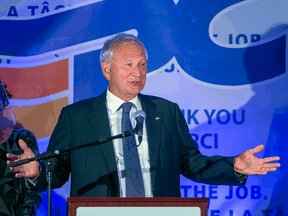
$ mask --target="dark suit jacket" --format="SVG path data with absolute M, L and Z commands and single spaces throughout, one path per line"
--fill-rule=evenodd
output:
M 177 104 L 168 101 L 161 98 L 139 94 L 143 109 L 147 115 L 146 122 L 150 159 L 152 188 L 154 197 L 180 197 L 180 173 L 194 181 L 210 184 L 240 185 L 233 168 L 233 161 L 234 157 L 224 157 L 218 156 L 208 157 L 201 154 L 190 135 L 188 127 L 180 109 Z M 76 150 L 65 156 L 59 157 L 55 160 L 56 166 L 53 175 L 53 188 L 61 187 L 68 179 L 71 172 L 71 197 L 83 196 L 84 197 L 106 197 L 119 196 L 119 184 L 114 151 L 112 141 L 107 143 L 88 147 Z M 106 104 L 106 91 L 99 96 L 76 103 L 63 108 L 57 124 L 51 137 L 47 152 L 57 149 L 61 149 L 68 146 L 72 146 L 111 136 Z M 46 179 L 42 178 L 41 183 L 45 190 Z

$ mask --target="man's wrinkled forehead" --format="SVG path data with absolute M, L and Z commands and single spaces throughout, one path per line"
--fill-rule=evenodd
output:
M 117 50 L 118 52 L 121 48 L 132 44 L 137 46 L 138 49 L 143 51 L 144 56 L 145 55 L 145 51 L 143 47 L 138 43 L 134 40 L 129 39 L 125 41 L 122 40 L 121 43 L 115 44 L 114 46 L 109 46 L 112 48 L 108 49 L 112 51 L 110 56 L 109 59 L 110 59 L 109 61 L 113 60 L 113 59 L 117 54 Z M 113 45 L 115 43 L 111 44 Z

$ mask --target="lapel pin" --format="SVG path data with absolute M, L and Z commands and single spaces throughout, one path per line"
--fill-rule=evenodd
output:
M 161 118 L 159 117 L 155 117 L 155 120 L 159 120 Z

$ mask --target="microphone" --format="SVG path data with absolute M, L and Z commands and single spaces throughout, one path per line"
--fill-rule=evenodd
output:
M 142 110 L 137 110 L 134 114 L 133 116 L 136 121 L 136 124 L 135 131 L 138 136 L 139 146 L 142 141 L 143 131 L 143 127 L 144 121 L 146 117 L 146 113 Z

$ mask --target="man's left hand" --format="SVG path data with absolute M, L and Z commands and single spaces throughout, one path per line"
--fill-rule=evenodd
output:
M 277 167 L 280 167 L 280 163 L 270 163 L 280 159 L 281 158 L 277 156 L 273 157 L 261 158 L 257 158 L 254 154 L 259 152 L 263 150 L 264 149 L 264 145 L 260 145 L 252 149 L 250 149 L 242 153 L 235 159 L 234 164 L 234 170 L 239 173 L 247 175 L 263 175 L 267 174 L 267 172 L 275 171 Z

